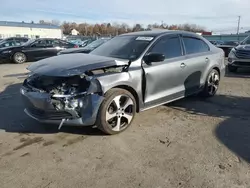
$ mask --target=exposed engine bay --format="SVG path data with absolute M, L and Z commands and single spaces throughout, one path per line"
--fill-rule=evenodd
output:
M 50 94 L 59 96 L 60 95 L 71 95 L 73 96 L 81 93 L 86 92 L 90 85 L 90 77 L 94 75 L 101 74 L 109 73 L 122 72 L 124 67 L 116 67 L 118 66 L 114 67 L 99 69 L 86 72 L 85 74 L 67 77 L 58 77 L 48 76 L 33 74 L 27 78 L 27 85 L 33 87 L 31 88 L 36 89 L 41 92 L 45 92 L 50 93 Z
M 87 88 L 88 89 L 90 82 L 85 79 L 86 78 L 81 78 L 80 76 L 66 77 L 59 77 L 43 76 L 37 75 L 35 74 L 30 76 L 27 80 L 27 85 L 42 92 L 50 93 L 52 95 L 58 94 L 59 95 L 73 95 L 81 92 L 85 92 Z
M 128 70 L 130 62 L 121 60 L 117 60 L 114 58 L 90 54 L 82 54 L 76 53 L 48 58 L 35 62 L 28 66 L 27 68 L 30 72 L 29 76 L 24 81 L 20 91 L 25 108 L 24 110 L 27 115 L 36 120 L 43 123 L 56 124 L 60 124 L 59 129 L 63 124 L 67 125 L 86 126 L 94 125 L 100 109 L 101 105 L 104 100 L 104 92 L 115 86 L 114 81 L 118 78 L 125 80 L 129 78 Z
M 81 109 L 86 103 L 86 99 L 85 99 L 88 94 L 88 90 L 91 84 L 91 81 L 87 75 L 80 76 L 64 77 L 54 77 L 34 74 L 29 76 L 24 83 L 24 86 L 28 88 L 32 91 L 41 93 L 45 93 L 49 94 L 51 102 L 55 109 L 59 111 L 65 111 L 71 114 L 73 118 L 77 118 L 81 117 Z
M 82 117 L 83 113 L 82 111 L 85 106 L 85 111 L 87 105 L 91 105 L 90 102 L 91 100 L 88 98 L 97 97 L 92 95 L 94 94 L 102 97 L 102 94 L 99 83 L 93 76 L 96 75 L 111 73 L 120 72 L 122 71 L 123 67 L 110 67 L 112 68 L 100 69 L 86 72 L 85 74 L 73 76 L 65 77 L 59 77 L 40 75 L 36 74 L 32 74 L 25 80 L 23 85 L 31 91 L 40 93 L 44 93 L 49 94 L 49 99 L 54 107 L 56 111 L 65 111 L 71 114 L 71 118 L 78 118 Z

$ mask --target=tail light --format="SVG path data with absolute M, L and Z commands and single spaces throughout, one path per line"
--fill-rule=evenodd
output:
M 74 45 L 74 48 L 78 48 L 79 46 L 78 45 Z

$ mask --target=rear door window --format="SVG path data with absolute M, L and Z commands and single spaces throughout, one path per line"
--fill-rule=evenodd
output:
M 182 52 L 180 40 L 178 36 L 173 36 L 175 37 L 164 37 L 157 42 L 156 43 L 150 51 L 151 52 L 164 54 L 166 59 L 168 59 L 182 56 Z
M 46 41 L 44 40 L 37 40 L 39 41 L 35 41 L 31 46 L 32 47 L 46 47 Z
M 21 41 L 19 40 L 15 40 L 15 42 L 16 46 L 17 46 L 21 45 Z
M 46 40 L 47 46 L 50 47 L 58 47 L 59 45 L 59 41 L 57 40 L 52 39 L 54 40 Z
M 15 39 L 16 45 L 21 45 L 25 43 L 25 41 L 26 43 L 28 39 L 25 39 L 21 38 L 19 39 Z
M 210 50 L 208 45 L 202 40 L 197 38 L 192 37 L 188 37 L 184 36 L 183 39 L 184 44 L 185 48 L 186 54 L 193 54 L 197 53 L 208 52 Z
M 60 42 L 60 46 L 63 47 L 72 47 L 75 45 L 71 43 L 66 41 L 60 40 L 57 41 Z
M 42 41 L 46 42 L 45 43 L 45 47 L 54 47 L 54 40 L 47 39 Z M 56 45 L 55 44 L 55 46 L 56 46 Z

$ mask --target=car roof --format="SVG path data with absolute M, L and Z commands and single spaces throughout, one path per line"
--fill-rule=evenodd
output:
M 183 31 L 179 30 L 152 30 L 150 31 L 145 31 L 133 32 L 120 35 L 121 36 L 150 36 L 155 37 L 168 34 L 189 34 L 197 36 L 198 35 L 192 32 Z
M 37 38 L 34 40 L 62 40 L 64 39 L 56 38 Z
M 1 40 L 5 40 L 18 39 L 29 39 L 26 37 L 9 37 Z

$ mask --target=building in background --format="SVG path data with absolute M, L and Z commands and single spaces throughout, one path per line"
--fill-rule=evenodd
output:
M 18 37 L 37 38 L 62 38 L 62 31 L 60 27 L 59 26 L 44 24 L 30 23 L 20 22 L 16 22 L 0 21 L 0 39 L 11 37 Z
M 72 29 L 71 34 L 72 35 L 78 35 L 79 33 L 76 29 Z

